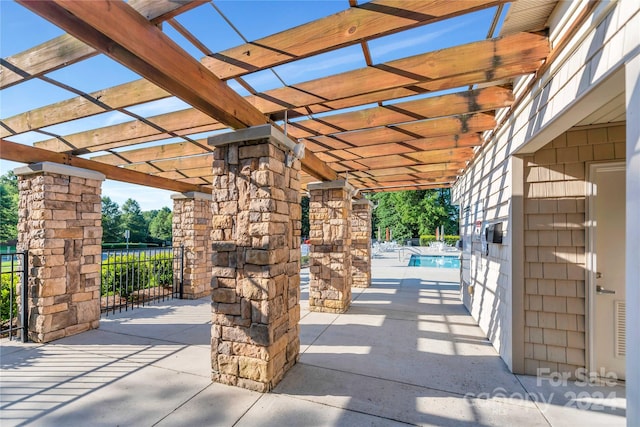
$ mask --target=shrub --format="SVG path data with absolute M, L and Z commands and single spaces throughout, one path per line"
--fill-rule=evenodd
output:
M 128 255 L 111 255 L 103 263 L 101 270 L 101 291 L 102 295 L 109 295 L 118 294 L 123 297 L 127 297 L 136 290 L 149 286 L 149 269 L 145 261 L 145 254 L 143 253 L 138 256 L 130 254 Z
M 2 274 L 0 281 L 0 320 L 3 321 L 9 320 L 10 309 L 12 309 L 13 316 L 17 316 L 18 312 L 17 295 L 16 291 L 18 282 L 21 279 L 19 274 L 12 275 L 8 274 Z M 11 301 L 10 293 L 13 293 L 13 301 Z
M 101 270 L 101 295 L 112 295 L 117 294 L 125 298 L 129 297 L 132 293 L 138 290 L 162 286 L 173 286 L 174 269 L 173 253 L 169 251 L 150 255 L 143 252 L 127 254 L 118 254 L 110 255 L 103 263 Z
M 436 241 L 435 235 L 420 235 L 420 246 L 427 246 L 431 243 Z M 445 243 L 450 246 L 455 246 L 460 237 L 459 235 L 445 235 L 443 239 Z
M 429 244 L 436 241 L 435 235 L 421 235 L 420 238 L 420 246 L 429 246 Z
M 174 279 L 173 270 L 173 254 L 170 252 L 163 252 L 148 257 L 149 261 L 147 264 L 149 267 L 150 286 L 169 286 L 173 285 L 173 277 Z

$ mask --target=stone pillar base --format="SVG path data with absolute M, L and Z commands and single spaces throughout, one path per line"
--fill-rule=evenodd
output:
M 351 271 L 351 198 L 354 193 L 354 188 L 344 180 L 309 184 L 307 188 L 310 194 L 309 216 L 310 224 L 310 268 L 309 311 L 343 313 L 350 307 L 352 278 Z
M 365 288 L 371 286 L 371 234 L 372 228 L 371 218 L 373 203 L 366 199 L 361 199 L 352 201 L 352 243 L 351 247 L 352 263 L 352 287 Z
M 197 299 L 211 294 L 210 285 L 211 281 L 212 261 L 211 239 L 212 223 L 211 202 L 212 198 L 210 194 L 192 192 L 181 194 L 175 194 L 170 197 L 174 200 L 172 225 L 173 247 L 184 246 L 183 285 L 182 298 L 187 299 Z M 179 274 L 180 264 L 176 263 L 174 267 L 174 272 Z
M 102 231 L 101 216 L 101 183 L 106 177 L 101 173 L 54 163 L 44 162 L 16 169 L 20 195 L 18 233 L 18 250 L 29 252 L 28 304 L 29 308 L 29 339 L 36 342 L 47 342 L 98 327 L 100 318 L 101 248 Z
M 299 179 L 300 161 L 291 157 L 291 148 L 282 142 L 283 135 L 270 126 L 239 131 L 210 138 L 209 143 L 216 146 L 214 153 L 212 219 L 213 263 L 211 287 L 212 291 L 212 377 L 214 381 L 262 392 L 270 391 L 297 361 L 299 353 L 300 237 L 301 226 L 300 189 Z M 292 161 L 287 167 L 287 157 Z

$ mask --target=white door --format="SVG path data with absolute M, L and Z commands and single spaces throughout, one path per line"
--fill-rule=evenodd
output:
M 592 221 L 591 236 L 593 255 L 592 273 L 590 283 L 592 315 L 592 368 L 601 376 L 615 373 L 618 379 L 625 379 L 625 224 L 625 164 L 607 164 L 605 165 L 592 165 L 590 179 L 593 185 L 589 216 Z

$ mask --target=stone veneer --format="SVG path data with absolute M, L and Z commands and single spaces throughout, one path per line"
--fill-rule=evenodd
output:
M 531 156 L 525 157 L 525 192 L 524 196 L 525 224 L 525 372 L 535 376 L 538 368 L 546 368 L 553 372 L 566 372 L 573 376 L 577 368 L 585 367 L 585 319 L 586 307 L 585 294 L 586 272 L 585 259 L 586 253 L 585 244 L 586 162 L 625 159 L 625 125 L 610 125 L 571 130 L 561 135 Z
M 354 188 L 344 180 L 309 184 L 307 188 L 310 194 L 309 214 L 310 230 L 310 250 L 309 309 L 313 311 L 339 313 L 346 311 L 350 307 L 352 278 L 351 269 L 352 264 L 351 247 L 352 226 L 351 222 L 351 198 L 354 193 Z
M 210 138 L 208 143 L 215 145 L 213 171 L 212 233 L 213 263 L 211 286 L 213 319 L 212 334 L 212 368 L 214 381 L 262 392 L 270 391 L 297 361 L 299 353 L 300 243 L 301 226 L 300 185 L 299 181 L 300 161 L 292 158 L 290 166 L 286 166 L 286 160 L 291 154 L 282 141 L 284 136 L 271 126 L 248 129 Z
M 184 246 L 183 285 L 182 299 L 196 299 L 211 294 L 210 284 L 212 267 L 211 234 L 212 230 L 211 195 L 197 192 L 182 193 L 170 196 L 173 200 L 172 242 L 174 247 Z M 180 266 L 175 265 L 174 270 Z
M 351 223 L 352 227 L 351 255 L 352 259 L 352 287 L 369 287 L 371 283 L 371 238 L 372 224 L 371 219 L 373 203 L 366 199 L 360 199 L 352 201 L 352 219 Z
M 47 342 L 98 327 L 100 316 L 101 250 L 102 229 L 101 218 L 101 183 L 105 178 L 103 174 L 74 167 L 45 162 L 16 169 L 19 191 L 18 251 L 29 251 L 28 305 L 29 319 L 28 331 L 29 339 L 36 342 Z

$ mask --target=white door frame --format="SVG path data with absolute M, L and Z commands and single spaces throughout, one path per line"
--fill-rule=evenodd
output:
M 593 335 L 595 298 L 596 272 L 594 268 L 595 262 L 595 233 L 594 220 L 593 216 L 596 197 L 594 186 L 595 174 L 599 171 L 626 171 L 626 161 L 607 161 L 605 162 L 588 162 L 586 165 L 587 170 L 586 189 L 586 215 L 585 219 L 586 225 L 586 273 L 585 282 L 586 290 L 585 294 L 586 300 L 586 309 L 585 318 L 586 326 L 585 335 L 587 352 L 585 356 L 586 360 L 586 367 L 590 373 L 596 373 L 598 368 L 594 364 L 594 344 Z

